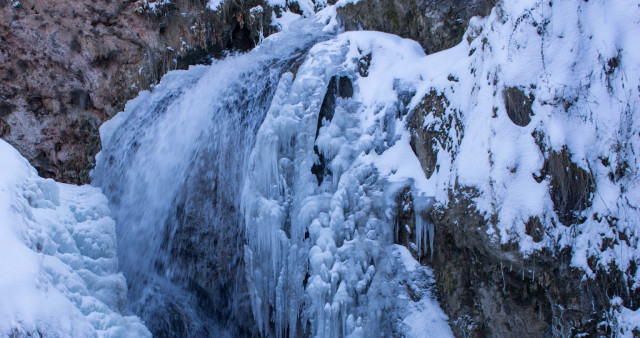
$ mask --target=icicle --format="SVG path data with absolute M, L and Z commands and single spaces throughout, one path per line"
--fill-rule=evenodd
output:
M 416 230 L 415 235 L 417 250 L 418 260 L 422 254 L 422 243 L 423 231 L 422 218 L 419 213 L 420 212 L 415 212 L 415 220 Z
M 434 224 L 431 222 L 429 222 L 429 235 L 430 253 L 430 260 L 433 261 L 433 257 L 434 247 L 433 242 L 434 244 Z
M 503 292 L 505 292 L 506 285 L 504 275 L 503 268 L 503 264 L 501 261 L 500 265 L 502 277 L 503 283 Z
M 418 248 L 418 255 L 420 256 L 425 253 L 428 240 L 432 260 L 433 254 L 434 230 L 434 226 L 430 221 L 425 224 L 425 220 L 422 215 L 428 212 L 433 202 L 433 198 L 431 197 L 418 196 L 414 198 L 414 208 L 416 228 L 416 244 Z
M 531 281 L 534 281 L 535 279 L 535 271 L 536 270 L 532 269 L 532 276 Z

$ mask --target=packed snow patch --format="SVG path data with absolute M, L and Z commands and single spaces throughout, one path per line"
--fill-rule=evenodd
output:
M 127 287 L 123 275 L 118 272 L 115 239 L 115 222 L 110 218 L 106 199 L 97 188 L 86 186 L 73 186 L 38 177 L 34 168 L 13 148 L 4 141 L 0 140 L 0 224 L 0 312 L 0 336 L 31 335 L 87 337 L 145 337 L 151 335 L 137 317 L 121 314 L 125 308 Z

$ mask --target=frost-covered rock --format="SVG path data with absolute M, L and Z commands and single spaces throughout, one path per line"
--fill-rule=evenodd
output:
M 138 337 L 150 336 L 149 332 L 136 316 L 124 316 L 127 288 L 123 275 L 119 273 L 116 255 L 115 222 L 110 218 L 106 199 L 98 189 L 88 186 L 73 186 L 38 177 L 34 168 L 14 149 L 4 141 L 0 141 L 0 223 L 0 335 L 7 336 Z
M 431 292 L 432 276 L 437 282 L 455 334 L 509 336 L 632 334 L 638 319 L 638 174 L 637 163 L 639 54 L 632 38 L 639 33 L 635 4 L 528 0 L 500 3 L 487 19 L 472 19 L 460 45 L 428 56 L 419 44 L 380 32 L 356 32 L 334 35 L 335 13 L 333 7 L 318 13 L 313 27 L 292 14 L 279 21 L 284 34 L 270 38 L 254 51 L 213 65 L 171 75 L 152 93 L 143 94 L 120 124 L 105 128 L 105 150 L 95 173 L 112 199 L 123 231 L 124 263 L 140 293 L 133 292 L 139 313 L 162 313 L 168 305 L 178 307 L 173 313 L 185 319 L 172 328 L 158 327 L 158 332 L 187 332 L 195 327 L 183 323 L 213 320 L 270 336 L 451 335 L 451 331 Z M 206 298 L 206 302 L 177 306 L 150 281 L 166 281 L 168 292 Z M 326 39 L 306 53 L 306 43 Z M 325 28 L 328 34 L 309 39 Z M 430 263 L 434 272 L 417 264 Z M 144 200 L 145 210 L 134 203 Z
M 556 335 L 618 333 L 632 335 L 628 320 L 615 314 L 632 313 L 640 303 L 638 230 L 640 190 L 637 152 L 640 146 L 640 125 L 637 120 L 640 91 L 640 51 L 635 40 L 640 31 L 640 8 L 634 3 L 555 1 L 500 2 L 487 19 L 473 18 L 461 45 L 426 58 L 419 64 L 437 69 L 416 85 L 419 102 L 413 101 L 412 143 L 428 178 L 428 189 L 435 197 L 435 252 L 433 265 L 444 295 L 445 305 L 461 335 L 470 333 L 502 335 L 550 333 Z

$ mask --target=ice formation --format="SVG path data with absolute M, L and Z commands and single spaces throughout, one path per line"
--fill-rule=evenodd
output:
M 0 318 L 0 336 L 17 336 L 130 337 L 147 337 L 151 334 L 136 316 L 125 316 L 127 288 L 124 277 L 118 270 L 116 252 L 115 223 L 110 217 L 106 198 L 97 188 L 63 184 L 38 177 L 35 169 L 14 149 L 4 141 L 0 140 L 0 229 Z
M 397 194 L 409 188 L 415 205 L 416 251 L 432 256 L 435 231 L 427 216 L 431 207 L 448 207 L 451 191 L 463 186 L 475 189 L 474 206 L 490 225 L 486 231 L 494 243 L 515 243 L 524 257 L 539 250 L 572 247 L 574 267 L 582 269 L 588 279 L 597 267 L 615 266 L 626 272 L 638 259 L 638 132 L 637 110 L 640 75 L 640 55 L 635 39 L 640 33 L 638 4 L 621 2 L 530 1 L 500 2 L 487 19 L 474 18 L 459 46 L 427 56 L 417 43 L 379 32 L 337 33 L 332 7 L 309 19 L 289 18 L 281 23 L 283 31 L 270 37 L 251 52 L 216 62 L 211 66 L 169 73 L 152 93 L 145 92 L 112 121 L 101 128 L 104 148 L 94 178 L 110 198 L 118 226 L 121 262 L 130 285 L 133 308 L 149 320 L 168 326 L 152 314 L 168 301 L 205 333 L 208 324 L 197 321 L 208 316 L 193 294 L 219 297 L 212 290 L 235 287 L 223 302 L 231 317 L 216 317 L 255 326 L 256 333 L 272 336 L 297 336 L 304 332 L 316 336 L 418 335 L 428 322 L 433 336 L 451 335 L 444 316 L 429 290 L 430 271 L 416 263 L 405 248 L 394 244 Z M 553 178 L 545 177 L 545 158 L 551 151 L 592 175 L 595 186 L 590 204 L 567 216 L 556 210 L 550 192 Z M 444 132 L 432 174 L 427 177 L 412 150 L 406 125 L 412 113 L 425 116 L 419 128 Z M 620 302 L 613 310 L 618 333 L 630 335 L 638 314 Z M 523 94 L 519 101 L 529 102 L 535 115 L 511 117 L 504 104 L 510 88 Z M 419 110 L 422 99 L 432 94 L 442 98 L 443 116 Z M 526 231 L 525 222 L 536 215 L 546 225 L 537 241 Z M 212 242 L 207 259 L 188 249 L 194 238 Z M 421 295 L 418 302 L 407 296 L 407 284 L 414 285 Z M 580 220 L 569 226 L 560 224 L 566 218 Z M 630 276 L 637 288 L 640 270 Z M 186 264 L 179 255 L 195 256 Z M 215 274 L 201 277 L 212 265 Z M 178 294 L 174 300 L 162 294 Z
M 418 207 L 427 212 L 431 200 L 420 188 L 425 179 L 408 142 L 410 136 L 403 124 L 408 110 L 398 98 L 412 89 L 398 79 L 403 73 L 398 65 L 409 64 L 425 57 L 418 43 L 382 33 L 359 32 L 343 34 L 313 47 L 296 74 L 288 73 L 282 77 L 270 109 L 258 133 L 243 194 L 247 243 L 246 256 L 254 314 L 262 333 L 279 336 L 298 336 L 302 331 L 318 337 L 353 336 L 372 336 L 380 334 L 408 334 L 401 315 L 391 319 L 389 313 L 397 313 L 408 301 L 399 296 L 403 292 L 394 279 L 407 274 L 395 258 L 399 249 L 394 243 L 395 198 L 402 188 L 413 187 Z M 434 327 L 451 336 L 443 314 L 436 304 L 434 311 L 424 314 L 423 320 L 433 319 Z M 363 77 L 359 61 L 368 54 L 372 62 Z M 425 241 L 433 232 L 426 222 L 420 230 Z M 314 174 L 314 166 L 326 165 Z M 276 328 L 269 328 L 273 320 Z

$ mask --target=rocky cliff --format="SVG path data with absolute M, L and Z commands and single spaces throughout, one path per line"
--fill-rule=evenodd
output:
M 206 1 L 109 1 L 81 2 L 65 0 L 43 2 L 30 0 L 23 1 L 1 0 L 0 6 L 0 136 L 14 146 L 27 158 L 43 177 L 50 177 L 59 181 L 79 184 L 89 182 L 89 173 L 95 162 L 95 155 L 101 148 L 97 127 L 123 108 L 125 103 L 139 92 L 152 86 L 169 70 L 205 62 L 211 57 L 222 56 L 225 51 L 250 49 L 264 36 L 270 33 L 271 10 L 260 0 L 226 3 L 215 11 L 208 8 Z

